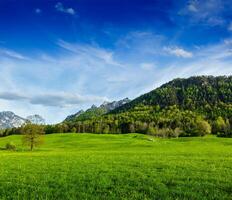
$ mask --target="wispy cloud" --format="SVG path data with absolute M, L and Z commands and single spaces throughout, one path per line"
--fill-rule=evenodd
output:
M 1 50 L 0 48 L 0 54 L 4 56 L 6 56 L 16 59 L 25 60 L 29 59 L 28 58 L 21 54 L 12 50 L 2 48 Z
M 98 59 L 110 65 L 121 66 L 121 64 L 115 61 L 113 57 L 113 52 L 99 47 L 95 45 L 96 46 L 90 45 L 84 45 L 68 43 L 68 42 L 61 40 L 60 40 L 57 42 L 58 46 L 59 46 L 71 52 L 76 54 L 77 56 L 79 55 L 83 55 L 96 59 Z
M 191 0 L 187 2 L 186 6 L 182 9 L 181 9 L 179 13 L 182 17 L 183 15 L 189 17 L 189 22 L 196 23 L 200 24 L 199 23 L 211 26 L 220 26 L 225 25 L 226 22 L 225 19 L 222 14 L 226 6 L 225 7 L 225 3 L 228 1 L 216 0 L 207 0 L 203 1 L 197 0 Z
M 179 47 L 164 47 L 164 51 L 170 54 L 178 57 L 189 58 L 193 57 L 193 56 L 192 52 L 187 51 Z
M 69 8 L 64 7 L 64 5 L 60 2 L 58 2 L 55 6 L 56 10 L 60 12 L 66 13 L 71 15 L 75 15 L 76 13 L 76 11 L 72 8 L 71 7 Z

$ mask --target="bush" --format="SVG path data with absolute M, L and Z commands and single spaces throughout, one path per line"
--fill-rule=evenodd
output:
M 152 136 L 159 137 L 164 137 L 162 138 L 169 137 L 177 137 L 182 133 L 181 129 L 177 128 L 174 130 L 170 128 L 165 128 L 159 129 L 158 127 L 154 127 L 150 126 L 147 130 L 147 134 L 154 135 Z
M 154 128 L 153 126 L 149 126 L 146 132 L 147 134 L 152 135 L 156 135 L 157 131 L 157 127 Z
M 75 127 L 74 126 L 71 130 L 71 133 L 76 133 L 77 131 Z
M 175 137 L 175 138 L 180 136 L 183 132 L 180 128 L 174 128 L 176 129 L 172 130 L 169 136 L 170 137 Z
M 14 143 L 10 142 L 8 142 L 5 146 L 6 151 L 7 150 L 10 150 L 15 151 L 16 149 L 16 145 Z
M 203 136 L 211 133 L 211 127 L 210 125 L 207 121 L 203 120 L 199 120 L 201 119 L 197 120 L 196 125 L 196 136 Z

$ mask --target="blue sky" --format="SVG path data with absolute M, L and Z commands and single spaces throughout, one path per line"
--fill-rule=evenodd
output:
M 230 0 L 207 0 L 203 1 L 197 0 L 103 0 L 20 0 L 1 0 L 0 8 L 0 110 L 10 110 L 23 117 L 36 113 L 41 115 L 50 123 L 60 122 L 68 115 L 76 112 L 81 109 L 85 109 L 94 104 L 98 105 L 104 101 L 118 100 L 127 97 L 134 98 L 159 86 L 168 81 L 178 77 L 188 77 L 194 75 L 232 75 L 232 5 Z

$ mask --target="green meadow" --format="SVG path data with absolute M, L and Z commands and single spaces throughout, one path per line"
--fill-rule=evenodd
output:
M 52 199 L 56 200 L 63 199 L 143 199 L 221 199 L 232 199 L 232 139 L 218 138 L 212 136 L 192 138 L 160 139 L 140 134 L 111 135 L 82 134 L 54 134 L 45 136 L 45 143 L 31 152 L 21 145 L 21 136 L 17 135 L 0 138 L 0 186 L 0 199 Z M 17 151 L 7 151 L 3 149 L 7 142 L 14 142 L 17 147 Z

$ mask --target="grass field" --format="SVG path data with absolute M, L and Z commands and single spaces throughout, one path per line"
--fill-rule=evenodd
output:
M 12 141 L 18 146 L 18 152 L 12 152 L 4 150 L 0 150 L 0 199 L 66 199 L 164 199 L 232 199 L 232 139 L 217 138 L 212 136 L 203 138 L 156 139 L 153 141 L 147 136 L 137 134 L 117 135 L 70 134 L 55 134 L 46 136 L 44 145 L 32 152 L 27 151 L 21 145 L 21 140 L 20 136 L 11 136 L 0 139 L 0 147 L 4 147 L 7 142 Z

